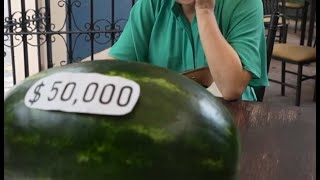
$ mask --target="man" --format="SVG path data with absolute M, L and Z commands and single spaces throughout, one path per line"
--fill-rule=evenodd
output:
M 257 100 L 252 86 L 268 86 L 268 81 L 266 67 L 266 49 L 263 19 L 263 10 L 261 0 L 138 0 L 131 11 L 129 19 L 118 41 L 108 51 L 107 59 L 131 60 L 148 63 L 171 69 L 178 72 L 181 72 L 202 67 L 208 66 L 214 81 L 224 99 L 229 100 L 239 99 L 252 101 Z

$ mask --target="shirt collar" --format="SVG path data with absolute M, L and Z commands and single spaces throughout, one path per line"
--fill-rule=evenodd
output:
M 181 5 L 180 4 L 175 1 L 177 0 L 171 0 L 171 10 L 176 17 L 180 16 L 182 12 Z

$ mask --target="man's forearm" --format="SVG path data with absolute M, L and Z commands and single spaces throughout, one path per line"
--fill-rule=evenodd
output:
M 199 11 L 196 11 L 199 33 L 203 49 L 212 75 L 214 80 L 225 99 L 231 100 L 239 98 L 246 88 L 248 83 L 251 78 L 251 74 L 247 71 L 243 69 L 240 58 L 236 52 L 231 46 L 225 39 L 220 31 L 213 12 L 212 10 L 203 10 Z
M 112 57 L 109 55 L 109 50 L 110 52 L 111 48 L 112 47 L 108 48 L 106 52 L 107 56 L 106 55 L 106 60 L 116 60 L 116 58 Z

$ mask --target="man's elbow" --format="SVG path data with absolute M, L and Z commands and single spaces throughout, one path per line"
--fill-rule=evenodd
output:
M 241 99 L 242 94 L 244 93 L 247 87 L 252 76 L 250 72 L 246 70 L 244 70 L 242 74 L 243 75 L 241 79 L 234 79 L 233 81 L 229 81 L 233 83 L 230 83 L 226 84 L 225 88 L 222 89 L 221 93 L 224 99 L 228 101 L 231 101 Z
M 223 99 L 227 101 L 232 101 L 236 100 L 241 99 L 241 97 L 245 89 L 246 88 L 229 88 L 231 89 L 226 89 L 222 91 L 221 92 Z

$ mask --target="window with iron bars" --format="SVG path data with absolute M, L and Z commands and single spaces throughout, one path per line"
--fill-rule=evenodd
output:
M 81 61 L 85 58 L 91 60 L 95 60 L 95 53 L 106 49 L 114 44 L 119 37 L 127 21 L 131 8 L 137 0 L 123 0 L 119 1 L 113 0 L 20 0 L 4 0 L 4 64 L 5 68 L 4 77 L 5 89 L 13 85 L 27 77 L 42 70 L 53 67 Z

